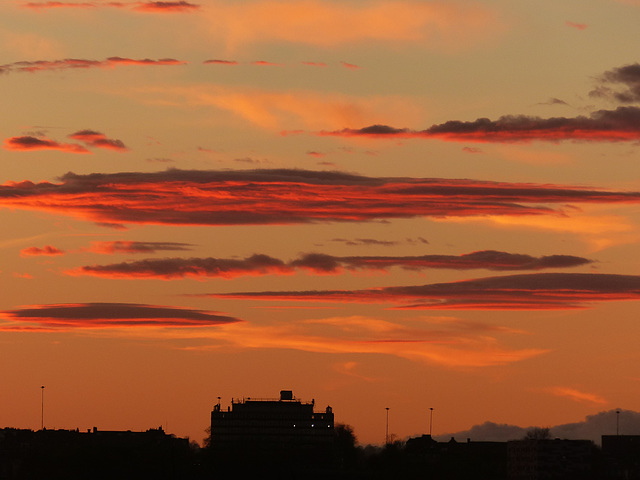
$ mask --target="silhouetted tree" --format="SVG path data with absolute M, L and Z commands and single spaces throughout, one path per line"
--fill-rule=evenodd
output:
M 549 428 L 537 427 L 533 427 L 528 429 L 525 435 L 524 440 L 548 440 L 552 438 Z
M 350 425 L 337 423 L 334 427 L 336 438 L 335 443 L 336 459 L 340 467 L 344 469 L 351 469 L 355 467 L 357 462 L 357 450 L 356 446 L 357 442 L 357 438 L 352 427 Z

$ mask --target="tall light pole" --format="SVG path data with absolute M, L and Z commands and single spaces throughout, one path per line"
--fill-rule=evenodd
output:
M 41 386 L 41 430 L 43 430 L 44 426 L 44 420 L 43 422 L 44 416 L 44 386 Z
M 386 427 L 385 440 L 385 444 L 389 445 L 389 407 L 385 407 L 386 411 Z
M 616 436 L 619 436 L 619 420 L 620 410 L 616 410 Z
M 433 412 L 434 408 L 432 407 L 430 407 L 430 419 L 429 434 L 430 438 L 432 434 L 432 427 L 433 421 L 432 423 L 433 416 Z

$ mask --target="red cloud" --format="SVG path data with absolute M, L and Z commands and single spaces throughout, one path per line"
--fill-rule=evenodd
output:
M 119 151 L 127 151 L 128 149 L 121 140 L 109 139 L 102 133 L 91 130 L 82 130 L 69 135 L 69 138 L 81 141 L 93 147 L 108 149 Z
M 164 13 L 187 12 L 194 11 L 200 8 L 200 5 L 195 4 L 185 1 L 162 1 L 140 2 L 109 2 L 105 3 L 87 2 L 71 2 L 48 1 L 44 2 L 30 2 L 23 5 L 24 7 L 34 9 L 34 10 L 52 8 L 93 8 L 102 7 L 125 8 L 145 13 Z
M 72 275 L 89 275 L 112 278 L 151 278 L 170 279 L 190 277 L 206 277 L 233 278 L 244 275 L 290 275 L 296 270 L 303 270 L 315 274 L 337 274 L 345 270 L 387 270 L 393 267 L 398 267 L 413 270 L 436 269 L 453 269 L 457 270 L 484 269 L 501 271 L 520 270 L 539 270 L 549 268 L 565 268 L 589 264 L 589 260 L 579 257 L 560 255 L 545 256 L 540 258 L 494 251 L 482 251 L 459 256 L 445 255 L 430 255 L 409 257 L 373 256 L 340 257 L 316 253 L 306 254 L 294 260 L 287 262 L 264 255 L 257 254 L 241 260 L 233 259 L 203 258 L 174 258 L 152 259 L 114 264 L 85 266 L 66 272 Z
M 123 253 L 127 254 L 148 253 L 154 253 L 158 251 L 180 251 L 189 250 L 191 244 L 171 242 L 150 242 L 128 241 L 110 241 L 108 242 L 93 242 L 90 251 L 95 253 L 104 254 L 112 254 Z
M 133 9 L 138 11 L 154 13 L 163 13 L 186 12 L 194 11 L 200 8 L 200 6 L 186 1 L 153 1 L 149 2 L 140 2 L 136 3 Z
M 25 256 L 37 256 L 42 255 L 47 256 L 64 255 L 66 252 L 55 247 L 47 245 L 42 248 L 36 247 L 31 247 L 21 250 L 20 255 L 24 257 Z
M 4 319 L 22 323 L 35 324 L 40 328 L 49 329 L 102 328 L 147 327 L 209 327 L 238 322 L 236 318 L 221 315 L 217 313 L 176 307 L 169 307 L 138 304 L 110 303 L 86 303 L 84 304 L 64 304 L 42 305 L 19 309 L 0 312 Z M 2 325 L 0 330 L 12 330 L 17 327 L 10 325 Z
M 8 150 L 17 151 L 50 150 L 55 150 L 70 153 L 89 153 L 91 152 L 81 145 L 61 143 L 45 138 L 40 138 L 32 136 L 22 136 L 20 137 L 13 137 L 9 138 L 4 141 L 4 148 Z
M 565 22 L 567 26 L 580 30 L 585 30 L 588 26 L 587 24 L 581 23 L 577 23 L 569 21 L 567 21 Z
M 282 66 L 282 64 L 265 61 L 254 61 L 250 63 L 253 65 L 260 66 Z
M 601 301 L 628 300 L 640 300 L 640 276 L 604 274 L 545 273 L 483 278 L 449 283 L 432 284 L 417 286 L 388 287 L 360 290 L 301 291 L 277 292 L 245 292 L 221 294 L 209 294 L 210 297 L 259 300 L 338 302 L 391 303 L 403 303 L 402 308 L 460 310 L 540 310 L 585 308 L 587 303 Z
M 239 64 L 239 62 L 232 60 L 228 60 L 210 59 L 212 60 L 207 60 L 202 63 L 206 64 L 210 64 L 229 65 L 234 65 L 234 66 Z
M 74 2 L 47 1 L 45 2 L 29 2 L 23 5 L 24 7 L 34 9 L 59 8 L 92 8 L 96 6 L 94 3 L 90 3 L 86 2 L 82 3 Z
M 348 63 L 343 61 L 343 62 L 340 63 L 346 68 L 356 70 L 361 68 L 363 68 L 359 66 L 354 64 Z
M 494 215 L 558 215 L 552 204 L 591 203 L 640 203 L 640 192 L 607 191 L 568 186 L 507 183 L 467 180 L 415 178 L 379 178 L 332 172 L 281 169 L 276 170 L 206 171 L 170 170 L 155 173 L 143 172 L 79 175 L 68 173 L 61 178 L 61 183 L 10 182 L 0 186 L 0 206 L 45 211 L 88 219 L 103 224 L 135 223 L 140 224 L 215 225 L 288 224 L 336 221 L 365 221 L 397 218 Z
M 589 116 L 541 118 L 521 115 L 513 116 L 504 116 L 495 121 L 483 117 L 472 122 L 450 121 L 432 126 L 425 130 L 417 131 L 404 128 L 396 128 L 385 125 L 374 125 L 360 129 L 346 129 L 330 132 L 320 132 L 319 135 L 354 137 L 385 138 L 416 138 L 437 139 L 448 141 L 493 143 L 524 142 L 535 140 L 556 142 L 566 140 L 618 142 L 616 141 L 640 141 L 640 107 L 619 107 L 615 110 L 601 110 L 594 112 Z
M 50 61 L 38 60 L 40 61 L 23 61 L 15 62 L 10 64 L 0 65 L 0 73 L 23 72 L 28 72 L 32 73 L 42 71 L 73 69 L 100 68 L 105 68 L 126 65 L 136 65 L 140 66 L 157 65 L 161 66 L 174 65 L 185 65 L 187 62 L 169 58 L 155 60 L 149 59 L 134 59 L 119 57 L 110 57 L 104 61 L 81 59 L 66 59 Z

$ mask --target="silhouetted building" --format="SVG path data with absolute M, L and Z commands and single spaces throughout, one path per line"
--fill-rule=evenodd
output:
M 595 478 L 594 463 L 596 459 L 597 450 L 593 442 L 586 440 L 546 439 L 526 439 L 507 442 L 507 471 L 509 480 L 570 480 Z
M 5 428 L 0 430 L 0 480 L 19 479 L 105 479 L 109 478 L 130 479 L 148 478 L 163 479 L 183 479 L 190 467 L 190 452 L 188 439 L 177 438 L 164 432 L 161 428 L 148 430 L 144 432 L 120 431 L 101 431 L 95 428 L 87 431 L 71 430 L 30 430 Z
M 499 480 L 506 479 L 506 465 L 507 451 L 505 442 L 472 441 L 468 439 L 464 442 L 457 442 L 453 437 L 447 442 L 438 442 L 429 435 L 407 439 L 404 450 L 408 472 L 421 471 L 427 478 L 450 479 Z
M 640 479 L 640 435 L 602 435 L 602 450 L 607 478 L 612 479 L 636 480 Z
M 236 457 L 244 459 L 274 462 L 278 460 L 302 462 L 313 464 L 328 462 L 333 459 L 336 436 L 334 430 L 334 415 L 329 405 L 323 412 L 314 412 L 315 401 L 305 403 L 294 397 L 291 390 L 281 390 L 279 399 L 261 399 L 249 398 L 238 400 L 232 399 L 231 406 L 224 411 L 218 403 L 211 413 L 211 430 L 210 445 L 213 452 L 223 460 Z

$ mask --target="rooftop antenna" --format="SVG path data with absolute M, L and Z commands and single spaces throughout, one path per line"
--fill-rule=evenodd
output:
M 433 412 L 434 408 L 432 407 L 430 407 L 430 417 L 429 434 L 430 438 L 432 435 L 432 427 L 433 421 L 432 423 L 433 417 Z
M 389 407 L 385 407 L 386 411 L 386 427 L 385 440 L 385 444 L 389 445 Z
M 41 386 L 41 430 L 45 429 L 44 428 L 44 420 L 43 422 L 44 416 L 44 386 Z

